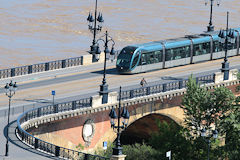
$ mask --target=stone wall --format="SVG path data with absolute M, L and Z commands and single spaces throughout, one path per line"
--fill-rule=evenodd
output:
M 77 110 L 66 112 L 50 115 L 36 119 L 31 120 L 23 125 L 23 127 L 33 134 L 46 141 L 55 144 L 65 147 L 75 149 L 78 144 L 85 146 L 85 150 L 92 151 L 92 150 L 102 146 L 103 141 L 113 141 L 116 137 L 116 133 L 114 133 L 110 126 L 109 116 L 108 115 L 112 107 L 118 108 L 118 102 L 116 102 L 116 97 L 114 97 L 111 104 L 107 104 L 98 106 L 96 105 L 91 108 L 81 110 Z M 130 113 L 130 117 L 129 124 L 130 125 L 139 119 L 145 116 L 152 114 L 159 114 L 167 117 L 181 125 L 183 121 L 184 117 L 183 110 L 179 106 L 181 103 L 181 99 L 187 89 L 182 89 L 180 90 L 170 91 L 147 96 L 140 97 L 122 101 L 122 107 L 127 107 Z M 236 81 L 227 81 L 220 83 L 215 84 L 213 83 L 204 86 L 211 90 L 217 87 L 225 86 L 232 90 L 235 95 L 240 95 L 240 93 L 236 92 L 236 88 L 239 84 L 239 81 L 235 80 Z M 83 131 L 85 126 L 86 135 L 84 139 Z M 115 93 L 111 95 L 116 96 Z

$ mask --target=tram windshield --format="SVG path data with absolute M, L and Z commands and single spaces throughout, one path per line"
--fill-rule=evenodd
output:
M 120 66 L 125 67 L 129 67 L 130 65 L 131 59 L 135 50 L 136 50 L 136 47 L 132 47 L 128 46 L 128 47 L 123 48 L 118 56 L 117 61 L 117 65 Z

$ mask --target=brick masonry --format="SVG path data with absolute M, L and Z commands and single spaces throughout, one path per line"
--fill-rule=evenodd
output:
M 28 131 L 41 139 L 54 144 L 64 147 L 68 148 L 75 149 L 78 144 L 85 146 L 84 151 L 88 151 L 91 152 L 97 148 L 102 146 L 103 141 L 113 141 L 116 137 L 116 133 L 111 129 L 109 117 L 108 115 L 112 107 L 117 107 L 117 103 L 107 106 L 103 106 L 104 109 L 95 108 L 96 111 L 90 110 L 81 115 L 69 117 L 64 119 L 52 121 L 45 123 L 37 125 L 37 127 L 29 127 Z M 123 101 L 122 106 L 126 106 L 130 113 L 129 127 L 133 126 L 133 124 L 144 117 L 149 117 L 149 115 L 158 115 L 157 118 L 167 121 L 172 120 L 177 123 L 181 125 L 183 121 L 184 117 L 183 110 L 179 107 L 183 94 L 187 90 L 183 89 L 180 91 L 171 91 L 167 93 L 163 93 L 149 96 L 141 97 L 129 100 Z M 85 122 L 90 119 L 94 122 L 94 134 L 92 137 L 90 144 L 86 143 L 83 138 L 83 127 Z M 239 80 L 234 82 L 227 82 L 219 84 L 209 85 L 205 87 L 211 90 L 215 87 L 224 86 L 228 87 L 236 96 L 240 96 L 240 92 L 236 92 L 236 86 L 239 85 Z

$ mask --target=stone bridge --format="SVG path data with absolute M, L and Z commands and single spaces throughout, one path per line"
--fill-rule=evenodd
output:
M 46 151 L 44 147 L 50 145 L 52 148 L 49 152 L 57 156 L 64 157 L 64 152 L 73 152 L 72 155 L 75 154 L 74 150 L 80 150 L 84 152 L 91 152 L 98 148 L 102 148 L 103 141 L 112 142 L 116 139 L 116 134 L 111 128 L 110 124 L 109 113 L 112 107 L 117 108 L 119 103 L 118 100 L 118 92 L 109 93 L 109 104 L 101 104 L 101 96 L 94 96 L 87 100 L 81 101 L 68 102 L 63 104 L 57 104 L 57 106 L 49 106 L 29 111 L 20 116 L 18 120 L 18 130 L 17 132 L 20 139 L 38 149 Z M 172 121 L 181 125 L 184 119 L 184 115 L 183 111 L 180 107 L 182 97 L 186 91 L 185 86 L 187 82 L 177 82 L 177 87 L 181 89 L 164 90 L 164 84 L 161 92 L 152 94 L 146 94 L 142 96 L 121 100 L 121 107 L 127 107 L 130 114 L 130 117 L 127 129 L 122 134 L 122 139 L 131 139 L 130 143 L 149 138 L 151 133 L 157 130 L 156 120 L 171 122 Z M 236 80 L 236 74 L 237 70 L 232 70 L 230 73 L 230 80 L 226 81 L 222 81 L 223 77 L 222 73 L 215 73 L 211 83 L 202 84 L 202 86 L 210 90 L 217 87 L 224 86 L 232 90 L 235 95 L 240 95 L 236 92 L 236 88 L 239 84 L 239 80 Z M 140 88 L 139 90 L 145 91 L 148 93 L 148 88 Z

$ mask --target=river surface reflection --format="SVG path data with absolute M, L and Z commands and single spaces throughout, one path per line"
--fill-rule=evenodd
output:
M 92 42 L 92 35 L 88 30 L 88 24 L 86 19 L 90 10 L 94 13 L 95 0 L 0 0 L 1 4 L 0 11 L 0 52 L 1 56 L 0 63 L 0 68 L 6 68 L 49 61 L 54 60 L 80 56 L 86 54 Z M 204 0 L 98 0 L 98 9 L 103 15 L 104 20 L 103 31 L 98 36 L 102 35 L 107 30 L 116 42 L 116 49 L 120 49 L 126 45 L 146 42 L 170 38 L 174 38 L 188 34 L 199 33 L 206 30 L 209 20 L 210 5 L 204 6 Z M 219 8 L 215 2 L 213 10 L 213 24 L 216 29 L 225 28 L 226 24 L 226 11 L 230 12 L 229 27 L 240 27 L 240 0 L 222 0 Z

